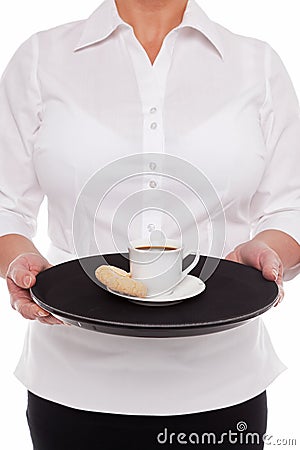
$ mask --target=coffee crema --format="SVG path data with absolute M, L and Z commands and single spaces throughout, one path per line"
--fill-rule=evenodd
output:
M 177 247 L 165 246 L 139 246 L 134 248 L 137 250 L 150 251 L 158 251 L 156 250 L 165 251 L 172 251 L 177 250 Z

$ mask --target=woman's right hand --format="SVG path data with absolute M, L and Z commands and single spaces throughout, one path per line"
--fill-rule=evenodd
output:
M 51 325 L 56 324 L 63 324 L 65 323 L 59 320 L 36 304 L 32 299 L 30 295 L 29 288 L 35 284 L 36 280 L 36 275 L 40 272 L 53 266 L 42 256 L 36 253 L 24 253 L 19 255 L 10 263 L 5 277 L 10 295 L 10 301 L 12 308 L 19 312 L 24 318 L 32 320 L 37 320 L 42 323 Z

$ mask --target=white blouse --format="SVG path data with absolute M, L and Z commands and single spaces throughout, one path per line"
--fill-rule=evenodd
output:
M 210 253 L 209 228 L 202 209 L 180 188 L 172 188 L 189 206 L 201 228 L 201 253 L 223 258 L 238 244 L 267 229 L 277 229 L 286 232 L 300 244 L 300 126 L 298 101 L 289 76 L 278 54 L 265 42 L 233 33 L 210 20 L 194 0 L 189 0 L 181 24 L 167 34 L 153 66 L 131 27 L 120 18 L 114 0 L 105 0 L 88 19 L 62 25 L 33 34 L 17 49 L 2 76 L 0 87 L 0 235 L 16 233 L 32 239 L 36 231 L 36 217 L 44 195 L 48 201 L 48 232 L 51 243 L 47 256 L 52 264 L 77 258 L 72 233 L 72 220 L 77 197 L 85 184 L 96 171 L 119 158 L 140 153 L 152 153 L 151 171 L 143 180 L 143 189 L 160 189 L 160 178 L 156 171 L 155 153 L 172 155 L 184 159 L 205 174 L 219 196 L 226 220 L 225 246 L 217 253 Z M 28 389 L 44 398 L 79 409 L 129 414 L 170 415 L 217 409 L 244 401 L 262 392 L 286 367 L 277 357 L 262 319 L 256 318 L 237 328 L 209 335 L 178 338 L 146 338 L 117 336 L 60 325 L 46 325 L 29 320 L 23 349 L 14 374 Z M 116 189 L 109 202 L 104 202 L 96 230 L 100 234 L 103 252 L 115 252 L 111 231 L 111 221 L 116 208 L 130 192 L 139 188 L 133 181 L 124 189 Z M 157 218 L 145 215 L 137 227 L 146 235 Z M 292 278 L 299 270 L 299 266 L 285 272 L 285 280 Z M 94 219 L 87 213 L 84 220 L 90 224 Z

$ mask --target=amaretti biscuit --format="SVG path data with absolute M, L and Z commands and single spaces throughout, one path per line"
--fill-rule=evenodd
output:
M 98 280 L 109 288 L 109 289 L 117 291 L 124 294 L 142 298 L 146 297 L 147 293 L 147 288 L 142 282 L 135 280 L 131 277 L 129 273 L 117 267 L 109 265 L 100 265 L 95 271 L 95 275 Z

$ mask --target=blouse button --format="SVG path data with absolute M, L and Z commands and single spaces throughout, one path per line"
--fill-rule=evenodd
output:
M 157 187 L 157 183 L 153 180 L 152 179 L 149 183 L 149 186 L 152 188 L 156 188 Z
M 155 225 L 151 223 L 149 224 L 148 224 L 147 228 L 150 233 L 152 231 L 155 230 Z
M 157 128 L 157 123 L 156 122 L 152 122 L 150 125 L 150 128 L 153 130 Z
M 151 170 L 155 170 L 156 168 L 156 163 L 155 162 L 151 162 L 150 161 L 149 166 Z
M 157 112 L 157 108 L 155 107 L 151 107 L 150 110 L 151 115 L 152 114 L 156 112 Z

